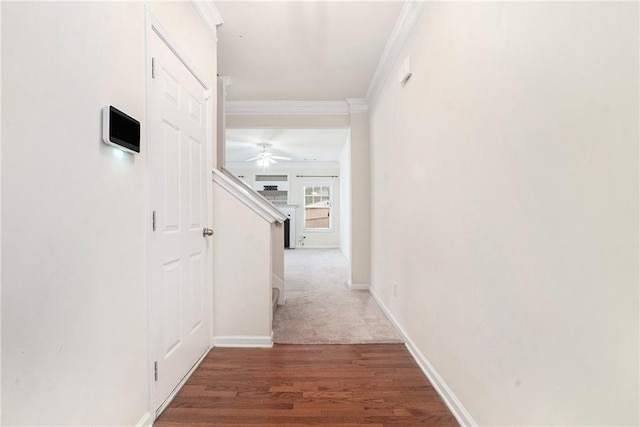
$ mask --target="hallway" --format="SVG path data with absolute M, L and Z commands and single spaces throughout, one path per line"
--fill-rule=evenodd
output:
M 371 426 L 398 425 L 457 426 L 458 424 L 440 397 L 415 363 L 404 345 L 394 344 L 372 345 L 277 345 L 270 349 L 213 348 L 173 401 L 155 423 L 155 427 L 182 426 L 220 426 L 224 425 L 295 426 L 319 425 L 328 426 Z
M 400 337 L 368 291 L 348 290 L 348 261 L 339 249 L 299 249 L 285 251 L 285 286 L 286 304 L 279 307 L 274 316 L 274 347 L 261 349 L 213 348 L 154 425 L 161 426 L 248 425 L 273 426 L 287 425 L 378 426 L 390 424 L 409 425 L 454 426 L 458 423 L 404 346 Z
M 375 343 L 402 343 L 401 338 L 370 294 L 366 291 L 348 290 L 348 262 L 339 249 L 296 249 L 285 251 L 285 288 L 286 304 L 278 307 L 273 320 L 274 342 L 282 344 L 352 344 Z
M 169 392 L 178 391 L 196 362 L 204 361 L 160 420 L 159 425 L 290 424 L 409 425 L 452 421 L 435 403 L 441 398 L 462 426 L 640 426 L 640 2 L 362 1 L 0 1 L 1 74 L 0 167 L 0 426 L 106 426 L 151 427 Z M 273 311 L 273 286 L 280 290 L 282 306 Z M 249 188 L 226 176 L 225 169 L 240 175 Z M 252 192 L 265 192 L 283 211 Z M 290 248 L 285 250 L 286 219 Z

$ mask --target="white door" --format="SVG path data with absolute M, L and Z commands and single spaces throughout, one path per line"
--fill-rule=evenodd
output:
M 154 409 L 158 410 L 177 387 L 197 361 L 209 348 L 211 321 L 205 300 L 209 294 L 207 290 L 211 237 L 202 235 L 208 221 L 207 200 L 207 138 L 206 89 L 156 33 L 151 30 L 149 44 L 153 67 L 150 77 L 148 143 L 150 207 L 155 226 L 149 241 L 150 346 L 156 370 L 153 392 Z

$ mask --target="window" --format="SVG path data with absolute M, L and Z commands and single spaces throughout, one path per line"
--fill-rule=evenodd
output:
M 309 184 L 304 186 L 304 211 L 305 215 L 304 228 L 307 230 L 329 230 L 332 228 L 331 213 L 332 206 L 331 201 L 331 184 Z

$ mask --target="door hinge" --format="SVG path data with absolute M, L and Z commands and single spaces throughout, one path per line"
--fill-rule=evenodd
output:
M 155 69 L 155 59 L 153 56 L 151 59 L 151 69 L 152 79 L 154 79 L 156 78 Z
M 158 362 L 156 361 L 154 361 L 154 381 L 158 381 Z
M 152 231 L 156 231 L 156 211 L 153 211 L 152 214 Z

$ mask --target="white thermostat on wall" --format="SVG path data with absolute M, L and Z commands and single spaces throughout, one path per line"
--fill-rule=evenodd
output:
M 103 142 L 116 147 L 124 151 L 135 153 L 140 153 L 140 122 L 112 106 L 107 105 L 103 109 Z

